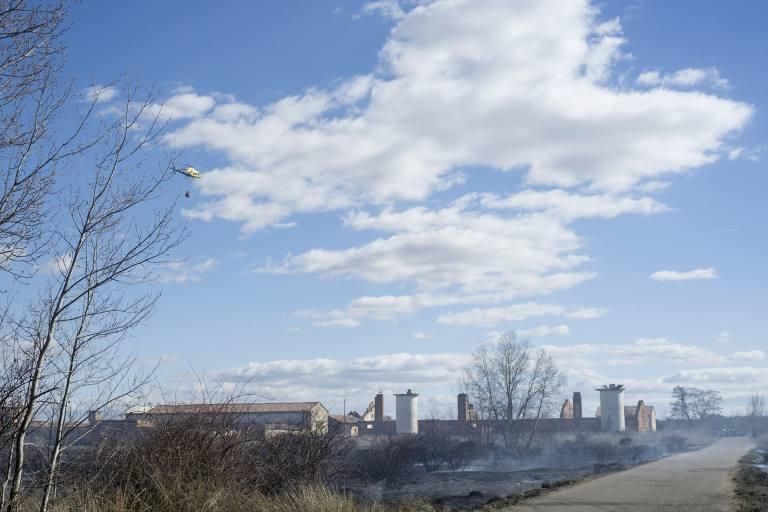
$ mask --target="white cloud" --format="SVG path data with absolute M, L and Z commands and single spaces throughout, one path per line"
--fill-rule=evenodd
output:
M 175 94 L 170 97 L 163 104 L 151 104 L 147 110 L 148 115 L 159 115 L 163 118 L 177 121 L 181 120 L 198 118 L 212 111 L 216 105 L 216 99 L 212 96 L 198 94 L 193 90 L 185 89 L 181 90 L 177 89 Z M 222 110 L 227 111 L 231 110 L 238 105 L 219 106 L 211 113 L 211 117 L 217 119 L 228 119 L 221 114 Z
M 363 7 L 363 13 L 367 14 L 376 13 L 388 18 L 395 20 L 399 20 L 405 16 L 405 12 L 400 4 L 399 0 L 374 0 L 366 3 Z
M 637 79 L 637 83 L 644 86 L 656 86 L 686 88 L 691 88 L 701 86 L 707 86 L 721 89 L 728 88 L 729 84 L 728 80 L 721 77 L 717 68 L 711 67 L 709 68 L 686 68 L 670 74 L 663 74 L 658 71 L 647 71 L 640 74 Z
M 601 315 L 603 310 L 593 309 L 583 309 L 569 310 L 561 305 L 551 304 L 526 303 L 492 308 L 479 308 L 458 312 L 445 313 L 438 318 L 438 323 L 472 326 L 493 326 L 507 322 L 517 322 L 539 316 L 561 316 L 574 319 L 589 319 L 596 318 Z M 567 326 L 559 326 L 551 329 L 565 329 L 567 332 Z M 560 334 L 567 334 L 566 331 Z M 537 334 L 528 334 L 535 336 Z
M 209 258 L 202 261 L 195 263 L 187 261 L 181 261 L 171 262 L 164 265 L 157 272 L 156 278 L 159 282 L 166 283 L 183 283 L 200 281 L 201 275 L 214 269 L 218 263 L 215 258 Z
M 434 334 L 422 331 L 416 331 L 411 334 L 411 338 L 422 340 L 431 338 Z
M 670 185 L 669 182 L 655 180 L 651 180 L 640 184 L 635 188 L 642 193 L 651 193 L 667 189 Z
M 716 343 L 725 344 L 729 342 L 731 337 L 730 333 L 723 331 L 718 334 L 715 340 Z
M 42 266 L 42 270 L 47 273 L 54 274 L 59 274 L 63 275 L 71 265 L 73 258 L 72 254 L 61 254 L 50 259 Z
M 284 360 L 253 362 L 241 367 L 218 372 L 214 379 L 219 382 L 237 385 L 245 383 L 257 394 L 279 400 L 295 401 L 310 400 L 320 400 L 333 411 L 342 412 L 342 398 L 346 398 L 347 411 L 357 408 L 361 413 L 377 392 L 384 391 L 386 413 L 394 415 L 394 407 L 390 401 L 392 393 L 411 388 L 428 400 L 434 399 L 449 406 L 455 404 L 455 395 L 449 390 L 470 360 L 469 354 L 447 353 L 396 353 L 375 355 L 348 360 L 330 359 Z
M 578 269 L 589 258 L 577 252 L 581 244 L 579 238 L 556 219 L 542 215 L 507 218 L 464 210 L 456 206 L 438 210 L 429 210 L 419 207 L 401 211 L 386 210 L 375 217 L 361 212 L 346 217 L 346 224 L 356 229 L 374 229 L 397 232 L 390 237 L 377 239 L 361 246 L 343 250 L 314 249 L 287 259 L 283 268 L 294 271 L 356 277 L 377 283 L 411 282 L 424 291 L 456 291 L 463 296 L 503 293 L 506 298 L 544 294 L 559 289 L 570 287 L 592 277 L 593 273 Z M 446 303 L 457 301 L 428 298 Z M 398 304 L 411 300 L 399 297 Z
M 599 318 L 603 316 L 607 313 L 607 309 L 601 308 L 578 308 L 565 313 L 566 318 L 583 320 L 594 319 Z
M 207 173 L 200 190 L 211 199 L 186 215 L 207 220 L 219 218 L 240 223 L 246 234 L 278 222 L 296 212 L 324 211 L 373 204 L 420 200 L 461 181 L 456 172 L 485 166 L 504 171 L 521 171 L 529 184 L 568 187 L 584 184 L 596 190 L 615 192 L 629 189 L 637 184 L 711 163 L 725 154 L 724 140 L 742 128 L 752 115 L 752 106 L 696 90 L 683 91 L 660 88 L 635 90 L 611 86 L 611 78 L 624 41 L 618 20 L 603 21 L 596 18 L 597 9 L 584 0 L 438 0 L 401 13 L 381 53 L 377 72 L 353 78 L 327 90 L 311 89 L 260 108 L 252 107 L 245 116 L 216 114 L 210 97 L 185 92 L 165 103 L 194 119 L 178 127 L 168 138 L 179 147 L 205 148 L 223 154 L 231 164 Z M 705 84 L 695 69 L 674 73 L 674 82 L 693 86 Z M 392 2 L 375 2 L 373 6 L 397 6 Z
M 306 314 L 317 325 L 329 327 L 355 327 L 366 319 L 384 320 L 430 308 L 467 304 L 497 304 L 529 296 L 544 295 L 574 286 L 593 277 L 594 273 L 581 268 L 589 259 L 580 252 L 581 240 L 553 212 L 536 212 L 510 216 L 495 215 L 472 209 L 483 202 L 476 197 L 464 196 L 448 207 L 434 210 L 418 207 L 402 210 L 386 209 L 376 215 L 359 211 L 346 214 L 344 224 L 351 229 L 393 232 L 391 236 L 376 239 L 362 246 L 340 250 L 315 249 L 288 258 L 280 265 L 267 265 L 260 270 L 271 272 L 300 272 L 353 277 L 376 283 L 413 283 L 416 293 L 400 295 L 364 296 L 353 300 L 344 309 Z M 517 305 L 507 310 L 496 308 L 444 315 L 438 321 L 478 325 L 490 325 L 503 321 Z M 583 308 L 565 312 L 569 318 L 582 319 L 599 317 L 606 311 L 595 308 Z
M 583 218 L 613 218 L 623 214 L 631 213 L 646 215 L 668 211 L 667 207 L 653 199 L 648 197 L 635 198 L 610 194 L 580 195 L 557 189 L 545 191 L 529 189 L 503 198 L 488 194 L 480 196 L 480 201 L 483 206 L 493 209 L 511 209 L 533 211 L 543 211 L 567 221 Z
M 119 91 L 116 87 L 109 85 L 97 85 L 99 84 L 83 89 L 82 93 L 84 100 L 89 102 L 104 103 L 108 102 L 114 99 L 119 95 Z
M 384 391 L 386 414 L 394 413 L 389 393 L 400 392 L 409 387 L 421 394 L 423 401 L 435 401 L 448 407 L 455 406 L 455 393 L 451 392 L 457 378 L 470 361 L 471 355 L 459 353 L 398 353 L 377 355 L 347 360 L 322 358 L 318 359 L 261 361 L 218 372 L 215 381 L 230 385 L 248 384 L 252 392 L 278 400 L 298 401 L 319 400 L 334 411 L 341 412 L 345 397 L 347 410 L 365 408 L 378 391 Z M 597 407 L 597 393 L 591 391 L 597 386 L 611 382 L 623 383 L 627 389 L 627 404 L 643 398 L 647 404 L 656 406 L 658 413 L 662 415 L 673 385 L 679 384 L 719 389 L 726 400 L 726 408 L 736 410 L 749 394 L 768 385 L 768 368 L 729 365 L 676 371 L 672 373 L 653 372 L 643 378 L 627 378 L 626 369 L 621 366 L 607 366 L 595 360 L 595 355 L 606 348 L 602 345 L 576 346 L 570 353 L 549 345 L 544 345 L 554 355 L 568 379 L 568 391 L 582 391 L 588 415 Z M 696 351 L 696 346 L 672 344 L 663 340 L 641 340 L 637 343 L 618 346 L 619 351 L 629 353 L 637 365 L 648 363 L 654 365 L 671 357 L 673 363 L 688 364 L 718 360 L 717 356 L 703 357 L 701 352 L 695 361 L 687 361 L 686 356 Z M 660 347 L 666 345 L 673 347 L 662 350 L 653 349 L 655 358 L 643 358 L 639 353 L 643 347 Z M 587 346 L 586 356 L 594 366 L 584 364 L 584 358 L 577 354 Z M 719 361 L 727 362 L 729 355 L 721 355 Z M 500 333 L 490 333 L 494 342 Z
M 664 338 L 640 339 L 630 344 L 583 344 L 564 346 L 545 345 L 544 347 L 553 357 L 562 362 L 579 366 L 590 367 L 589 359 L 595 361 L 595 366 L 606 364 L 613 366 L 634 365 L 645 363 L 665 363 L 674 362 L 680 364 L 716 364 L 732 362 L 760 361 L 765 359 L 765 353 L 759 350 L 726 354 L 719 353 L 699 346 L 673 343 Z
M 524 338 L 556 336 L 564 336 L 570 334 L 570 328 L 566 325 L 561 325 L 553 326 L 543 325 L 528 329 L 524 329 L 516 331 L 518 335 Z
M 751 386 L 758 385 L 764 387 L 768 384 L 768 368 L 754 367 L 716 367 L 714 368 L 708 368 L 689 370 L 683 370 L 675 373 L 663 379 L 665 383 L 682 384 L 714 385 L 733 384 L 747 391 Z
M 480 308 L 454 313 L 448 313 L 441 315 L 438 319 L 439 323 L 458 325 L 487 326 L 494 326 L 506 322 L 517 322 L 525 320 L 529 318 L 540 316 L 553 316 L 562 315 L 564 310 L 562 306 L 551 304 L 525 303 L 501 307 L 491 308 Z
M 649 276 L 652 280 L 661 281 L 674 281 L 697 280 L 705 280 L 717 278 L 717 271 L 713 268 L 701 268 L 688 271 L 672 271 L 664 270 L 655 272 Z

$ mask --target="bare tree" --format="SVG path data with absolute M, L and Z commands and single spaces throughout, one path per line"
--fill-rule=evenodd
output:
M 750 396 L 747 407 L 747 415 L 755 418 L 768 416 L 768 402 L 765 395 L 759 393 L 755 393 Z
M 565 382 L 564 376 L 543 349 L 533 353 L 526 340 L 519 340 L 514 333 L 507 333 L 492 345 L 482 344 L 473 355 L 473 362 L 465 371 L 467 383 L 472 397 L 486 425 L 486 432 L 499 431 L 507 448 L 521 444 L 529 447 L 534 438 L 539 419 L 549 412 L 552 399 L 558 395 Z
M 534 411 L 532 423 L 526 444 L 526 448 L 530 448 L 534 440 L 539 420 L 553 408 L 554 402 L 559 396 L 566 383 L 566 378 L 557 367 L 550 356 L 542 349 L 538 353 L 532 374 L 532 378 L 534 385 L 529 394 L 531 397 L 527 406 L 531 406 Z
M 670 404 L 670 413 L 673 418 L 687 420 L 702 419 L 720 413 L 722 409 L 721 407 L 722 397 L 718 391 L 712 390 L 704 390 L 697 388 L 690 388 L 679 386 L 675 386 L 672 392 L 673 400 Z
M 752 435 L 756 438 L 766 427 L 766 419 L 768 416 L 768 401 L 764 394 L 754 393 L 749 398 L 747 406 L 747 416 L 751 425 Z
M 65 12 L 63 2 L 54 1 L 0 0 L 0 163 L 0 252 L 0 272 L 17 278 L 29 276 L 45 242 L 47 202 L 53 183 L 54 172 L 61 162 L 80 150 L 83 143 L 77 127 L 70 136 L 54 139 L 51 135 L 51 125 L 61 112 L 69 95 L 68 88 L 58 86 L 60 42 Z
M 497 405 L 497 397 L 500 392 L 491 352 L 486 344 L 479 347 L 473 354 L 473 360 L 469 367 L 465 369 L 465 378 L 470 394 L 473 398 L 480 419 L 484 420 L 483 427 L 483 443 L 490 440 L 492 420 L 499 421 L 500 417 Z
M 173 223 L 174 204 L 159 196 L 163 185 L 174 174 L 170 164 L 148 169 L 145 159 L 155 150 L 161 130 L 152 98 L 137 101 L 136 90 L 127 90 L 124 108 L 120 114 L 97 112 L 101 91 L 92 88 L 85 104 L 72 97 L 68 84 L 62 84 L 62 37 L 67 12 L 64 0 L 0 0 L 0 279 L 0 289 L 4 292 L 43 267 L 48 283 L 25 308 L 21 300 L 0 312 L 0 355 L 4 363 L 0 379 L 0 448 L 3 460 L 1 510 L 15 511 L 26 483 L 27 439 L 33 419 L 46 415 L 52 423 L 40 510 L 47 510 L 62 454 L 85 419 L 85 409 L 104 409 L 134 391 L 142 381 L 132 370 L 134 359 L 120 354 L 120 341 L 149 315 L 158 297 L 144 285 L 184 236 Z M 65 173 L 66 180 L 54 180 Z
M 710 416 L 718 414 L 722 411 L 721 403 L 722 399 L 720 392 L 713 390 L 704 390 L 696 388 L 689 388 L 689 394 L 691 398 L 690 407 L 694 417 L 699 419 L 703 419 Z
M 670 417 L 685 420 L 691 420 L 691 414 L 689 389 L 681 386 L 674 386 L 672 393 L 673 400 L 670 404 Z
M 24 355 L 31 361 L 31 372 L 15 440 L 13 467 L 7 507 L 10 512 L 17 505 L 23 480 L 25 438 L 43 396 L 54 403 L 56 429 L 41 506 L 42 511 L 47 509 L 62 446 L 66 408 L 78 386 L 105 383 L 126 372 L 126 364 L 112 364 L 111 351 L 130 329 L 147 317 L 157 297 L 149 293 L 127 294 L 127 286 L 146 284 L 150 280 L 153 268 L 166 263 L 168 253 L 181 242 L 184 234 L 176 229 L 172 215 L 174 204 L 156 205 L 162 185 L 174 174 L 170 164 L 155 171 L 144 170 L 143 158 L 160 133 L 156 117 L 148 116 L 151 100 L 137 101 L 129 90 L 122 114 L 110 124 L 103 126 L 95 144 L 78 155 L 88 166 L 82 174 L 84 182 L 73 185 L 64 216 L 52 230 L 53 260 L 55 267 L 48 286 L 20 324 L 20 331 L 29 343 Z M 109 393 L 102 405 L 114 399 L 114 393 Z

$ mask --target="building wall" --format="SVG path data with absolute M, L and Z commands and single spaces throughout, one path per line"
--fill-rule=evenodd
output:
M 246 424 L 253 423 L 263 425 L 266 430 L 294 430 L 307 431 L 328 430 L 328 412 L 324 407 L 317 405 L 310 411 L 259 412 L 236 413 L 236 419 L 239 423 Z M 125 416 L 127 422 L 134 422 L 140 427 L 151 427 L 158 421 L 168 420 L 174 417 L 181 417 L 185 415 L 168 414 L 154 415 L 146 413 L 132 413 Z
M 312 408 L 310 418 L 309 416 L 310 424 L 306 427 L 311 431 L 317 431 L 328 432 L 328 412 L 323 405 L 317 404 Z
M 574 411 L 573 406 L 570 400 L 566 399 L 561 407 L 560 414 L 560 419 L 574 419 Z

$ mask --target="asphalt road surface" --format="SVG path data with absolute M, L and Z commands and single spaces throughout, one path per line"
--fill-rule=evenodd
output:
M 753 446 L 749 438 L 737 437 L 720 439 L 712 445 L 703 449 L 674 456 L 602 477 L 533 499 L 520 506 L 511 508 L 509 512 L 617 512 L 686 511 L 708 512 L 733 510 L 732 486 L 732 472 L 741 456 L 747 453 Z

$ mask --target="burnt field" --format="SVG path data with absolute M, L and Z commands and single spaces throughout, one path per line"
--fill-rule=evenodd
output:
M 391 438 L 365 441 L 359 452 L 361 466 L 359 476 L 345 482 L 348 489 L 367 500 L 378 500 L 393 504 L 418 498 L 450 510 L 472 510 L 489 503 L 511 503 L 600 474 L 620 470 L 682 451 L 694 449 L 710 442 L 711 438 L 695 435 L 649 433 L 625 435 L 599 434 L 559 435 L 542 442 L 540 447 L 523 452 L 493 445 L 478 446 L 462 440 L 425 434 L 409 438 Z M 461 452 L 460 456 L 451 455 L 457 451 Z

